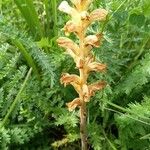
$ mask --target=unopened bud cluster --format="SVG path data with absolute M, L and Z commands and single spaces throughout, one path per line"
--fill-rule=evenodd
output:
M 71 16 L 71 20 L 69 20 L 66 24 L 63 29 L 67 37 L 71 34 L 69 33 L 73 33 L 78 37 L 79 41 L 79 45 L 70 39 L 66 37 L 59 37 L 57 40 L 59 46 L 63 47 L 66 51 L 74 60 L 76 64 L 76 68 L 80 70 L 79 71 L 80 75 L 71 74 L 67 73 L 63 73 L 61 78 L 60 80 L 62 84 L 66 85 L 71 84 L 75 89 L 79 95 L 79 97 L 74 99 L 72 102 L 67 103 L 67 104 L 69 111 L 73 111 L 76 107 L 80 107 L 83 102 L 88 102 L 90 101 L 90 97 L 94 95 L 97 90 L 101 90 L 102 89 L 106 86 L 106 82 L 104 81 L 99 81 L 90 85 L 86 82 L 91 71 L 100 72 L 104 72 L 106 69 L 106 65 L 100 63 L 96 61 L 94 56 L 92 52 L 92 48 L 95 47 L 99 47 L 101 43 L 103 36 L 102 32 L 95 35 L 86 35 L 87 28 L 95 21 L 105 21 L 108 13 L 105 9 L 97 9 L 91 12 L 88 12 L 88 8 L 92 1 L 93 0 L 71 0 L 73 7 L 70 6 L 67 1 L 62 1 L 59 7 L 59 10 L 64 12 Z

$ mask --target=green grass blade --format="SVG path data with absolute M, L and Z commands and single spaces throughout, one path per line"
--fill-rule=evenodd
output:
M 53 18 L 53 21 L 54 25 L 53 26 L 54 36 L 57 36 L 57 2 L 56 4 L 57 0 L 52 0 L 51 3 L 52 8 L 52 12 L 53 16 L 52 14 Z
M 40 76 L 38 72 L 38 70 L 34 61 L 30 55 L 27 51 L 26 49 L 20 41 L 16 39 L 13 39 L 12 42 L 20 51 L 26 60 L 28 64 L 31 68 L 33 68 L 34 73 L 36 74 L 39 80 L 40 80 Z
M 24 81 L 17 95 L 12 104 L 7 112 L 7 113 L 2 121 L 2 123 L 0 125 L 0 129 L 4 126 L 5 126 L 6 123 L 11 114 L 14 109 L 20 98 L 21 93 L 22 93 L 29 78 L 31 74 L 32 70 L 32 68 L 30 68 Z
M 44 31 L 41 24 L 40 23 L 39 18 L 38 20 L 38 15 L 35 9 L 35 7 L 32 0 L 14 0 L 15 3 L 19 9 L 25 19 L 27 23 L 30 28 L 31 31 L 33 35 L 37 37 L 39 36 L 40 38 L 38 38 L 38 39 L 42 38 L 44 35 Z
M 47 19 L 46 24 L 47 29 L 46 27 L 46 33 L 50 38 L 51 39 L 56 36 L 57 36 L 58 32 L 57 27 L 57 0 L 44 0 L 45 9 L 46 13 L 46 21 Z
M 46 15 L 46 26 L 45 31 L 46 29 L 46 34 L 47 36 L 51 36 L 51 34 L 50 25 L 49 27 L 51 19 L 51 15 L 50 10 L 51 10 L 49 0 L 44 0 L 45 9 Z

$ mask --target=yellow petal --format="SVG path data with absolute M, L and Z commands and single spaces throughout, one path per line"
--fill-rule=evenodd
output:
M 94 10 L 90 15 L 90 18 L 91 22 L 94 21 L 98 20 L 101 21 L 105 21 L 108 14 L 108 11 L 104 9 L 98 9 Z
M 101 90 L 102 89 L 106 86 L 106 82 L 104 81 L 99 81 L 99 82 L 89 85 L 88 87 L 90 95 L 91 96 L 93 96 L 97 90 Z
M 81 105 L 81 101 L 80 98 L 75 98 L 73 101 L 66 104 L 70 112 L 71 111 L 72 111 L 77 107 Z

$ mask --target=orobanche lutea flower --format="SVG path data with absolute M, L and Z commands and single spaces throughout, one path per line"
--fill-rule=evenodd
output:
M 79 107 L 80 111 L 80 131 L 81 137 L 82 149 L 87 149 L 87 145 L 86 124 L 86 119 L 87 115 L 86 110 L 86 103 L 90 101 L 90 97 L 94 95 L 97 90 L 101 90 L 102 89 L 106 86 L 106 82 L 104 81 L 98 81 L 95 83 L 89 85 L 87 82 L 88 77 L 90 73 L 91 72 L 95 71 L 96 72 L 105 72 L 106 68 L 106 64 L 103 64 L 96 61 L 94 56 L 92 52 L 92 48 L 101 46 L 101 40 L 102 42 L 103 35 L 102 33 L 98 33 L 94 35 L 87 35 L 86 32 L 87 28 L 95 21 L 105 21 L 108 13 L 107 10 L 103 9 L 97 9 L 91 12 L 88 12 L 88 6 L 91 4 L 92 0 L 71 0 L 73 7 L 71 7 L 67 1 L 62 1 L 60 5 L 59 6 L 59 10 L 64 12 L 71 16 L 71 18 L 66 24 L 63 29 L 65 33 L 66 36 L 68 36 L 72 33 L 73 33 L 77 36 L 79 40 L 79 44 L 77 44 L 72 40 L 66 37 L 59 37 L 57 40 L 58 45 L 66 50 L 67 54 L 69 54 L 73 59 L 76 64 L 76 67 L 79 71 L 79 75 L 71 74 L 67 73 L 63 73 L 61 78 L 60 80 L 62 84 L 66 85 L 71 84 L 77 92 L 80 95 L 72 101 L 68 103 L 67 104 L 69 111 L 73 111 L 76 107 Z

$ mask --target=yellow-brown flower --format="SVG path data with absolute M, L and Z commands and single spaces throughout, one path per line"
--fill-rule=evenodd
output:
M 91 22 L 96 21 L 105 21 L 108 14 L 108 11 L 104 9 L 98 9 L 94 10 L 93 12 L 91 12 L 90 16 L 90 20 Z
M 94 95 L 96 91 L 103 89 L 107 84 L 105 81 L 101 81 L 94 83 L 88 86 L 90 96 L 93 96 Z
M 91 62 L 93 63 L 89 63 L 87 67 L 87 69 L 88 67 L 87 72 L 93 71 L 102 72 L 106 71 L 106 66 L 107 68 L 106 64 L 102 64 L 97 62 Z
M 62 1 L 59 7 L 59 10 L 64 12 L 70 15 L 71 19 L 67 22 L 63 29 L 66 35 L 70 35 L 68 34 L 73 33 L 79 38 L 79 45 L 74 42 L 70 39 L 66 37 L 61 37 L 57 39 L 58 45 L 66 49 L 66 51 L 74 60 L 76 64 L 76 68 L 79 69 L 80 75 L 80 76 L 73 74 L 64 73 L 59 81 L 65 86 L 69 84 L 71 84 L 77 92 L 79 94 L 79 98 L 74 99 L 71 103 L 67 103 L 69 110 L 74 110 L 76 107 L 81 105 L 81 102 L 88 102 L 90 101 L 90 97 L 94 95 L 97 90 L 100 90 L 106 86 L 106 82 L 102 81 L 100 81 L 90 85 L 87 84 L 87 80 L 90 72 L 92 71 L 99 72 L 104 72 L 106 69 L 106 64 L 102 64 L 98 62 L 95 61 L 95 57 L 91 51 L 93 47 L 97 47 L 98 48 L 101 44 L 103 34 L 101 33 L 93 35 L 86 35 L 86 31 L 89 25 L 95 21 L 104 21 L 107 19 L 108 11 L 104 9 L 97 9 L 93 11 L 89 14 L 88 9 L 89 4 L 94 0 L 71 0 L 75 7 L 71 7 L 67 1 Z
M 59 37 L 57 40 L 58 45 L 66 49 L 67 50 L 68 49 L 72 50 L 72 51 L 75 55 L 79 55 L 80 50 L 79 52 L 79 46 L 70 39 L 66 37 Z
M 79 98 L 75 98 L 74 100 L 66 104 L 68 108 L 69 111 L 73 111 L 75 108 L 80 106 L 81 104 L 81 99 Z

